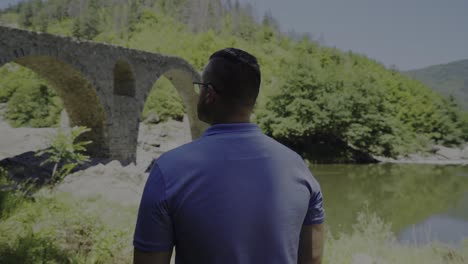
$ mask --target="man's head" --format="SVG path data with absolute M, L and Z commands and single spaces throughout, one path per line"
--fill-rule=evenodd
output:
M 256 58 L 247 52 L 238 49 L 228 48 L 216 52 L 211 56 L 202 74 L 202 82 L 198 104 L 198 116 L 200 120 L 210 124 L 221 123 L 249 122 L 249 118 L 255 104 L 256 99 L 258 95 L 261 79 L 260 68 Z

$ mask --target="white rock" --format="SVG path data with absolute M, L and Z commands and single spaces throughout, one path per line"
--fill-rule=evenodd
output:
M 361 253 L 357 253 L 353 255 L 352 262 L 350 263 L 355 264 L 376 264 L 376 263 L 372 257 L 366 254 Z
M 454 160 L 460 159 L 462 155 L 461 155 L 462 153 L 460 149 L 456 148 L 450 148 L 442 146 L 438 146 L 438 150 L 437 150 L 436 154 L 443 157 L 447 159 Z

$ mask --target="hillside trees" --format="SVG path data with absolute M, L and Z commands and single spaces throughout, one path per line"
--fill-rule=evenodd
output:
M 379 65 L 367 62 L 358 56 L 351 54 L 341 54 L 332 49 L 322 49 L 317 56 L 306 56 L 314 50 L 310 47 L 298 45 L 295 58 L 289 62 L 290 68 L 285 70 L 278 93 L 269 98 L 264 109 L 259 110 L 257 120 L 267 133 L 290 145 L 313 144 L 323 142 L 331 144 L 338 139 L 343 141 L 348 145 L 378 155 L 393 156 L 419 150 L 430 143 L 449 144 L 458 144 L 466 140 L 467 134 L 462 131 L 467 124 L 463 119 L 463 115 L 455 105 L 447 102 L 417 82 L 400 76 L 396 76 Z
M 98 0 L 89 0 L 85 6 L 83 13 L 77 18 L 75 20 L 73 24 L 72 34 L 74 37 L 87 39 L 90 40 L 94 38 L 101 32 L 100 25 L 101 17 L 100 19 Z

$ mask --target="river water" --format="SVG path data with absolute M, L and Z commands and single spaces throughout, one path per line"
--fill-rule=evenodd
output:
M 357 221 L 357 217 L 360 212 L 374 213 L 386 223 L 391 225 L 391 228 L 401 243 L 424 244 L 436 241 L 448 244 L 459 245 L 463 239 L 468 239 L 468 166 L 413 164 L 377 164 L 375 165 L 311 165 L 310 168 L 313 174 L 320 183 L 324 197 L 326 216 L 326 221 L 333 234 L 344 233 L 351 233 Z

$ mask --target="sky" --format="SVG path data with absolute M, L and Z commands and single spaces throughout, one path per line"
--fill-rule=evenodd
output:
M 245 3 L 250 2 L 260 16 L 269 10 L 278 20 L 282 30 L 286 32 L 293 29 L 297 32 L 308 32 L 318 39 L 321 35 L 326 45 L 363 54 L 388 66 L 394 65 L 400 70 L 415 69 L 437 64 L 442 64 L 463 59 L 468 59 L 468 0 L 301 0 L 239 0 Z M 18 2 L 18 0 L 0 0 L 0 8 L 5 7 L 10 3 Z
M 8 7 L 9 4 L 13 4 L 22 1 L 20 0 L 0 0 L 0 8 L 3 8 Z
M 260 15 L 268 11 L 278 20 L 283 31 L 293 29 L 297 32 L 309 32 L 318 39 L 321 35 L 327 46 L 336 47 L 345 51 L 349 50 L 366 55 L 388 66 L 394 65 L 400 70 L 406 70 L 420 68 L 436 64 L 442 64 L 463 59 L 468 59 L 468 0 L 302 0 L 241 0 L 241 2 L 250 2 Z

